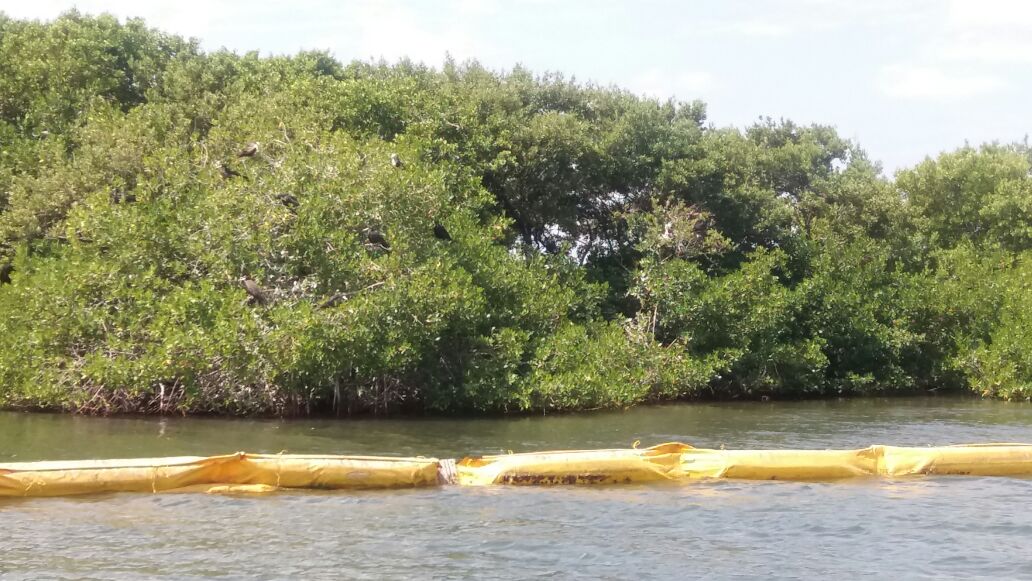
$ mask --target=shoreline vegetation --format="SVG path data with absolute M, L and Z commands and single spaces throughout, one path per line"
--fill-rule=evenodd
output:
M 518 68 L 502 73 L 450 60 L 438 69 L 410 63 L 340 62 L 320 51 L 273 57 L 200 50 L 197 42 L 150 29 L 143 22 L 69 12 L 48 23 L 0 17 L 0 408 L 88 413 L 268 415 L 483 414 L 577 411 L 692 399 L 775 399 L 956 391 L 1020 401 L 1032 397 L 1032 156 L 1028 143 L 964 146 L 887 177 L 865 151 L 830 127 L 764 119 L 745 129 L 713 127 L 701 102 L 662 101 Z

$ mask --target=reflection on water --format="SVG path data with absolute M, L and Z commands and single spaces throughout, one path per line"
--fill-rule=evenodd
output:
M 1032 577 L 1032 512 L 1024 508 L 1032 488 L 1032 479 L 945 477 L 817 483 L 716 481 L 674 485 L 585 488 L 458 488 L 352 493 L 297 492 L 258 497 L 120 494 L 79 498 L 0 500 L 0 571 L 4 578 L 353 578 L 680 578 L 689 576 L 789 578 L 808 577 Z M 475 420 L 251 421 L 204 419 L 110 419 L 0 413 L 0 461 L 222 453 L 228 451 L 419 454 L 441 456 L 564 448 L 625 447 L 640 439 L 643 446 L 675 439 L 706 447 L 859 447 L 871 444 L 924 445 L 997 441 L 1032 442 L 1032 406 L 965 399 L 899 399 L 793 403 L 684 405 L 575 416 Z

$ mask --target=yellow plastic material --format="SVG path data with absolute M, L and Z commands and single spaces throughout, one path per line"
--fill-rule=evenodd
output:
M 1032 444 L 973 444 L 934 448 L 907 448 L 884 446 L 884 455 L 882 470 L 889 475 L 928 474 L 990 476 L 1023 476 L 1032 475 Z
M 233 454 L 228 456 L 16 463 L 0 464 L 0 496 L 59 496 L 107 492 L 201 492 L 215 494 L 261 494 L 283 489 L 361 489 L 433 486 L 445 481 L 467 486 L 502 484 L 529 485 L 617 484 L 712 478 L 815 481 L 860 477 L 901 477 L 926 474 L 994 476 L 1032 476 L 1032 444 L 984 444 L 927 448 L 876 446 L 854 450 L 726 450 L 698 449 L 682 443 L 669 443 L 643 449 L 544 452 L 465 458 L 457 462 L 436 459 L 341 456 Z
M 13 463 L 0 464 L 0 496 L 59 496 L 105 492 L 131 492 L 200 491 L 212 493 L 261 493 L 283 488 L 340 489 L 362 489 L 430 486 L 438 484 L 438 463 L 437 459 L 298 455 L 256 455 L 241 453 L 232 455 L 209 457 L 183 457 L 144 459 Z
M 924 474 L 1002 476 L 1032 475 L 1032 444 L 986 444 L 929 448 L 877 446 L 855 450 L 769 450 L 765 451 L 697 449 L 684 444 L 669 443 L 644 449 L 556 452 L 502 455 L 462 459 L 457 465 L 458 484 L 470 486 L 498 484 L 534 485 L 579 484 L 604 484 L 711 478 L 814 481 L 861 477 L 899 477 Z
M 683 454 L 694 449 L 686 444 L 668 443 L 644 449 L 625 449 L 531 453 L 465 458 L 457 463 L 457 484 L 470 486 L 496 484 L 537 485 L 580 484 L 614 484 L 648 482 L 677 479 L 684 477 Z

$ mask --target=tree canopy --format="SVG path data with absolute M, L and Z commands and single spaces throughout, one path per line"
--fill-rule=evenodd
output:
M 520 68 L 498 73 L 471 61 L 432 68 L 412 63 L 340 62 L 321 51 L 274 57 L 199 50 L 198 43 L 150 29 L 143 22 L 69 12 L 49 23 L 0 18 L 0 407 L 92 412 L 276 414 L 426 412 L 514 412 L 591 409 L 677 399 L 787 397 L 958 390 L 1014 399 L 1032 397 L 1032 153 L 1026 144 L 963 147 L 887 178 L 862 149 L 830 127 L 764 119 L 744 129 L 714 127 L 700 102 L 661 101 Z

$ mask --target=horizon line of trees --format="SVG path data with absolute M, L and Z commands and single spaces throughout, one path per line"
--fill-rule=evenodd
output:
M 812 397 L 955 390 L 1008 399 L 1032 399 L 1032 151 L 1026 143 L 965 146 L 886 177 L 865 151 L 830 127 L 762 119 L 748 128 L 714 127 L 702 102 L 661 101 L 519 68 L 503 73 L 449 60 L 439 70 L 411 63 L 340 62 L 322 51 L 270 57 L 200 49 L 197 42 L 149 28 L 142 21 L 69 12 L 49 23 L 0 17 L 0 407 L 106 413 L 342 414 L 407 412 L 498 413 L 595 409 L 692 398 Z

